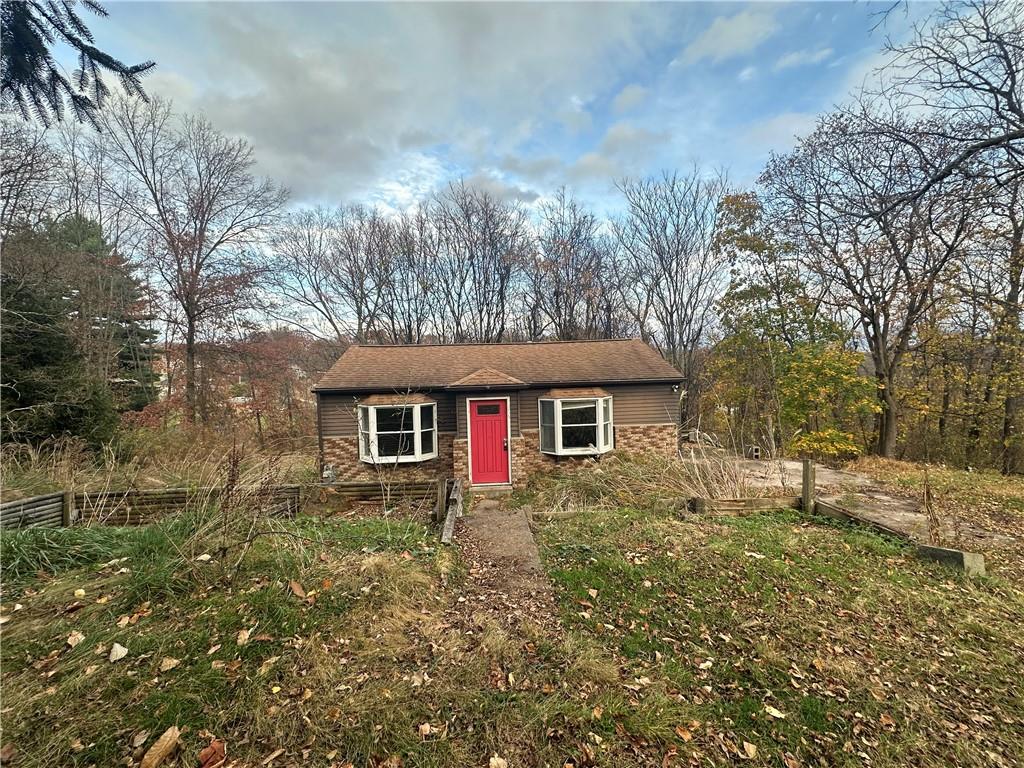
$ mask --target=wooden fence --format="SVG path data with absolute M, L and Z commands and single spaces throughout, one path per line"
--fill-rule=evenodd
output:
M 62 491 L 46 494 L 0 504 L 0 528 L 47 527 L 60 527 L 68 523 L 68 508 L 70 504 L 70 495 Z
M 178 488 L 111 490 L 73 493 L 61 491 L 0 504 L 0 529 L 32 527 L 60 527 L 78 523 L 130 526 L 151 524 L 169 515 L 181 512 L 187 505 L 219 500 L 224 492 L 222 487 L 203 487 L 199 488 Z M 389 503 L 433 501 L 439 493 L 439 483 L 434 480 L 415 483 L 398 483 L 382 485 L 378 483 L 339 483 L 315 486 L 347 501 L 383 501 L 386 497 Z M 302 487 L 296 484 L 263 488 L 241 488 L 236 491 L 253 504 L 261 506 L 270 515 L 289 516 L 297 512 L 303 500 Z
M 140 489 L 74 493 L 62 491 L 0 504 L 0 529 L 32 527 L 61 527 L 80 522 L 118 526 L 146 525 L 183 510 L 189 503 L 221 499 L 224 488 L 168 488 L 164 489 Z M 263 488 L 239 488 L 236 493 L 245 495 L 252 504 L 262 506 L 268 514 L 286 516 L 295 514 L 301 505 L 301 487 L 296 484 Z

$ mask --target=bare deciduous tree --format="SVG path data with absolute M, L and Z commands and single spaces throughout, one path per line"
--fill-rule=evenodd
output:
M 897 190 L 893 198 L 880 203 L 892 207 L 923 194 L 988 151 L 997 150 L 1024 157 L 1024 22 L 1023 0 L 947 0 L 931 16 L 916 25 L 909 42 L 885 46 L 893 58 L 880 74 L 888 79 L 877 88 L 866 91 L 856 112 L 870 133 L 884 132 L 893 140 L 907 144 L 925 170 L 906 190 Z M 891 117 L 924 112 L 939 117 L 927 131 L 906 131 Z M 928 152 L 937 137 L 953 150 L 934 157 Z
M 106 190 L 118 199 L 135 218 L 147 235 L 146 258 L 174 303 L 180 308 L 185 348 L 185 387 L 188 416 L 206 416 L 199 410 L 196 364 L 197 347 L 203 328 L 241 306 L 252 306 L 254 287 L 262 269 L 253 251 L 269 225 L 275 221 L 287 193 L 268 179 L 260 179 L 253 174 L 253 149 L 245 140 L 226 138 L 201 117 L 175 118 L 169 103 L 157 98 L 148 103 L 126 97 L 102 114 L 103 134 L 112 163 L 131 184 L 110 184 Z
M 422 342 L 430 330 L 431 307 L 438 291 L 432 276 L 437 257 L 438 240 L 436 230 L 430 219 L 428 210 L 421 205 L 414 209 L 403 213 L 393 222 L 389 261 L 391 269 L 385 288 L 380 314 L 380 333 L 385 340 L 399 344 L 413 344 Z
M 713 320 L 713 308 L 725 289 L 728 277 L 728 261 L 716 243 L 722 202 L 728 191 L 728 182 L 723 174 L 704 175 L 697 167 L 685 174 L 667 173 L 660 177 L 620 182 L 618 186 L 626 200 L 627 212 L 613 225 L 618 247 L 616 278 L 626 306 L 633 315 L 642 337 L 655 345 L 686 376 L 687 390 L 684 406 L 684 419 L 688 424 L 698 413 L 700 346 Z
M 535 300 L 533 304 L 543 319 L 541 330 L 548 328 L 559 339 L 607 338 L 621 328 L 622 313 L 617 301 L 617 293 L 609 283 L 613 246 L 602 232 L 599 220 L 562 188 L 553 199 L 541 207 L 537 257 L 530 266 L 530 293 Z
M 801 249 L 801 261 L 810 274 L 827 286 L 837 306 L 856 315 L 872 360 L 881 410 L 876 423 L 876 452 L 891 457 L 896 447 L 898 418 L 897 372 L 913 345 L 918 323 L 935 301 L 936 282 L 963 246 L 971 219 L 971 187 L 957 176 L 933 187 L 926 193 L 895 207 L 884 205 L 902 190 L 918 187 L 930 171 L 908 142 L 893 140 L 887 132 L 871 132 L 867 123 L 853 120 L 843 113 L 823 117 L 816 130 L 789 155 L 773 157 L 761 178 L 772 213 Z M 947 156 L 956 149 L 938 139 L 930 124 L 903 124 L 899 130 L 917 132 L 916 141 L 927 145 L 930 157 Z
M 47 142 L 43 132 L 30 124 L 23 123 L 4 116 L 0 121 L 0 239 L 5 238 L 15 226 L 35 226 L 48 212 L 58 192 L 56 185 L 58 179 L 59 159 Z
M 435 261 L 435 285 L 438 289 L 437 300 L 434 304 L 434 330 L 441 340 L 447 342 L 500 342 L 506 339 L 514 287 L 534 249 L 534 239 L 525 212 L 515 205 L 503 203 L 484 191 L 471 188 L 460 182 L 452 185 L 433 203 L 432 214 L 438 234 L 438 255 Z

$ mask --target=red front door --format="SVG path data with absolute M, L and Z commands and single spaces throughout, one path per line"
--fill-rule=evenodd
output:
M 470 415 L 469 422 L 471 461 L 471 484 L 501 484 L 509 482 L 509 458 L 507 404 L 505 400 L 471 400 L 469 404 Z

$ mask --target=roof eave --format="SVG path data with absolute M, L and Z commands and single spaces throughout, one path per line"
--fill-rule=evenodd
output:
M 433 391 L 466 391 L 496 389 L 524 389 L 561 386 L 562 387 L 616 385 L 671 384 L 681 384 L 686 378 L 680 375 L 673 377 L 665 377 L 634 379 L 570 380 L 553 380 L 530 382 L 514 385 L 458 385 L 431 385 L 419 387 L 409 387 L 410 391 L 426 392 Z M 385 387 L 361 385 L 359 386 L 331 387 L 316 386 L 311 391 L 315 393 L 353 393 L 384 392 Z

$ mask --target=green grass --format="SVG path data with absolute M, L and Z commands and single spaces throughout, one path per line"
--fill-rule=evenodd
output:
M 995 578 L 974 583 L 910 556 L 900 543 L 870 532 L 784 512 L 710 520 L 603 504 L 576 517 L 543 525 L 537 536 L 556 593 L 563 628 L 547 631 L 528 621 L 513 630 L 484 609 L 491 595 L 475 593 L 457 549 L 438 547 L 436 530 L 413 520 L 302 517 L 282 523 L 282 535 L 260 538 L 230 581 L 231 569 L 195 562 L 197 520 L 182 518 L 145 529 L 87 528 L 4 536 L 3 742 L 15 745 L 20 766 L 126 764 L 134 734 L 147 730 L 146 746 L 171 724 L 185 729 L 182 765 L 191 765 L 211 734 L 226 739 L 231 757 L 256 766 L 277 749 L 286 750 L 276 764 L 384 766 L 485 766 L 495 753 L 514 766 L 752 765 L 925 766 L 1012 764 L 1024 751 L 1024 697 L 1019 677 L 1024 664 L 1024 599 L 1018 585 Z M 114 641 L 129 649 L 127 658 L 111 664 L 106 657 Z M 85 636 L 73 649 L 65 642 L 73 631 Z M 161 672 L 163 658 L 180 659 L 177 667 Z M 289 582 L 299 583 L 308 597 L 297 598 Z
M 545 560 L 561 593 L 564 621 L 572 630 L 588 633 L 624 658 L 634 675 L 678 694 L 688 705 L 680 715 L 703 724 L 693 742 L 704 755 L 747 741 L 758 748 L 754 763 L 779 766 L 787 753 L 805 764 L 863 765 L 862 752 L 876 765 L 997 765 L 990 752 L 1011 764 L 1024 753 L 1024 704 L 1019 674 L 1024 665 L 1024 599 L 1017 585 L 992 580 L 972 584 L 937 566 L 916 561 L 895 541 L 864 531 L 820 521 L 812 524 L 787 511 L 746 517 L 683 521 L 635 510 L 600 511 L 543 527 L 541 538 Z M 769 715 L 769 705 L 785 715 L 782 719 Z
M 501 753 L 514 764 L 557 763 L 580 752 L 590 730 L 614 737 L 613 720 L 593 719 L 598 702 L 627 718 L 656 717 L 662 706 L 655 700 L 636 711 L 618 682 L 618 669 L 610 656 L 574 634 L 552 637 L 528 630 L 514 635 L 492 619 L 460 606 L 465 569 L 451 549 L 436 547 L 436 531 L 414 521 L 298 518 L 285 524 L 286 536 L 261 538 L 230 583 L 214 577 L 216 564 L 195 565 L 173 553 L 189 544 L 182 532 L 165 525 L 146 530 L 79 529 L 69 536 L 17 536 L 19 582 L 5 585 L 2 659 L 4 699 L 3 742 L 15 744 L 21 766 L 122 764 L 132 753 L 132 735 L 147 730 L 146 746 L 172 724 L 185 729 L 183 764 L 191 764 L 210 732 L 227 740 L 232 756 L 255 765 L 278 748 L 305 765 L 377 765 L 398 756 L 408 765 L 455 766 L 486 764 L 492 754 Z M 129 649 L 127 658 L 111 664 L 106 657 L 114 641 Z M 174 669 L 159 671 L 164 657 L 181 660 Z M 74 631 L 85 636 L 73 649 L 65 641 Z M 288 584 L 294 579 L 308 596 L 300 600 Z M 62 559 L 56 554 L 73 541 L 75 551 Z M 247 644 L 236 643 L 240 630 L 251 632 Z M 50 575 L 35 572 L 48 564 L 56 566 Z M 437 729 L 423 737 L 423 723 Z M 106 565 L 117 556 L 128 561 Z

